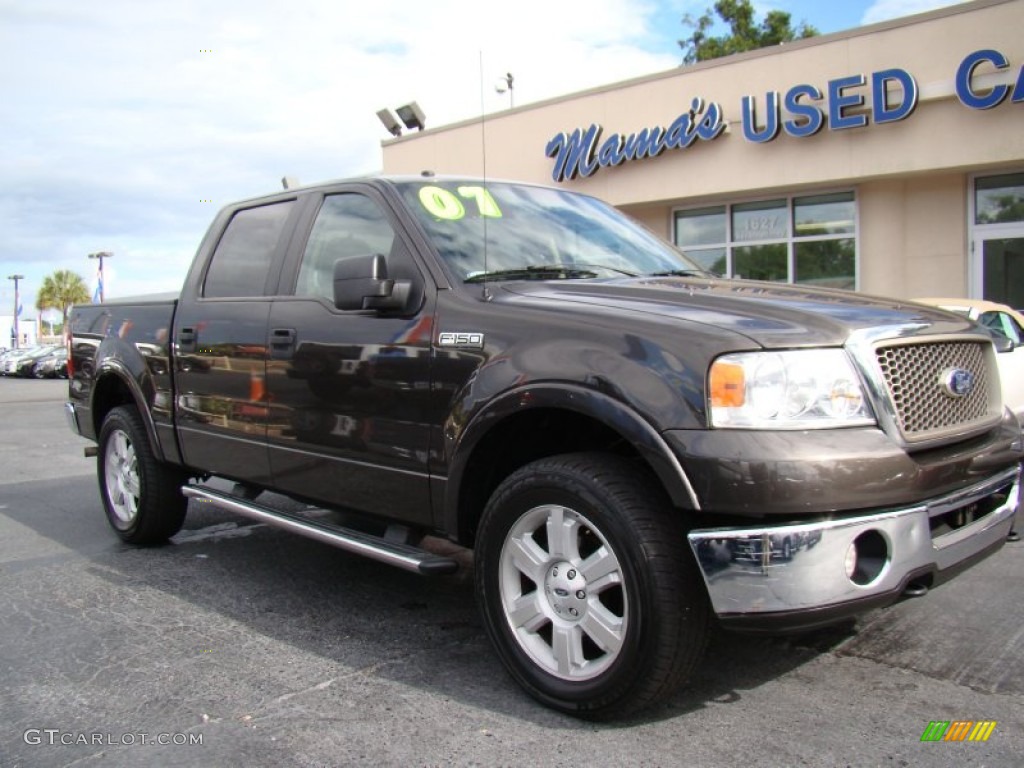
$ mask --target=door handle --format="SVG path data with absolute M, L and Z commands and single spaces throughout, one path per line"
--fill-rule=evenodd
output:
M 293 353 L 296 340 L 296 333 L 295 329 L 289 328 L 277 328 L 271 330 L 270 337 L 271 355 L 271 359 L 290 359 Z
M 196 342 L 196 336 L 194 328 L 183 328 L 179 330 L 178 343 L 179 351 L 184 352 L 190 352 L 194 351 Z

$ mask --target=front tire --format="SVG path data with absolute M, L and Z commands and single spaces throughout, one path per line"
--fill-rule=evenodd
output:
M 188 502 L 179 489 L 187 478 L 178 470 L 157 460 L 149 443 L 147 434 L 140 416 L 133 406 L 120 406 L 110 411 L 100 430 L 97 468 L 101 497 L 109 523 L 120 538 L 126 542 L 139 545 L 161 544 L 179 531 L 183 524 Z
M 699 662 L 706 643 L 709 614 L 706 595 L 681 523 L 649 472 L 633 462 L 605 454 L 572 454 L 537 460 L 513 473 L 496 489 L 481 518 L 476 547 L 476 590 L 486 630 L 508 671 L 527 692 L 547 705 L 564 712 L 593 719 L 621 718 L 671 696 Z

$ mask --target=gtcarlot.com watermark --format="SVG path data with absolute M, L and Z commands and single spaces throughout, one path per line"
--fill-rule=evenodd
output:
M 168 745 L 179 746 L 203 744 L 203 733 L 162 733 L 154 734 L 142 732 L 126 732 L 122 733 L 106 732 L 77 732 L 46 728 L 31 728 L 24 731 L 22 740 L 29 745 L 64 745 L 101 746 Z

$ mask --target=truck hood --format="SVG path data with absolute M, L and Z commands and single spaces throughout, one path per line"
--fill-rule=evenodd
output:
M 651 277 L 607 280 L 572 280 L 504 283 L 502 288 L 510 294 L 550 305 L 552 309 L 600 310 L 603 315 L 619 312 L 630 314 L 642 313 L 710 326 L 734 332 L 765 348 L 783 348 L 842 345 L 855 331 L 884 329 L 883 334 L 894 336 L 921 333 L 961 333 L 977 328 L 969 320 L 931 307 L 844 291 L 764 282 L 699 278 Z

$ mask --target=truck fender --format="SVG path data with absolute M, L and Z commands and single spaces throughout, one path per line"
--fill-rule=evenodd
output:
M 120 360 L 110 355 L 100 359 L 96 370 L 95 381 L 91 398 L 91 408 L 96 420 L 95 431 L 98 436 L 102 424 L 100 403 L 97 402 L 109 388 L 109 378 L 113 378 L 128 391 L 144 425 L 151 446 L 158 461 L 166 461 L 152 416 L 151 405 L 152 399 L 146 396 L 142 383 L 148 378 L 148 372 L 133 372 Z M 149 381 L 151 390 L 153 384 Z
M 589 417 L 611 429 L 633 445 L 658 477 L 674 505 L 681 509 L 700 510 L 700 504 L 691 482 L 680 462 L 660 433 L 639 414 L 623 403 L 603 393 L 577 385 L 564 384 L 530 384 L 510 390 L 497 397 L 472 416 L 459 435 L 450 441 L 446 436 L 446 450 L 450 457 L 448 478 L 445 487 L 443 514 L 445 529 L 451 532 L 459 531 L 459 496 L 468 463 L 478 445 L 491 429 L 508 417 L 528 409 L 543 408 L 570 411 Z

